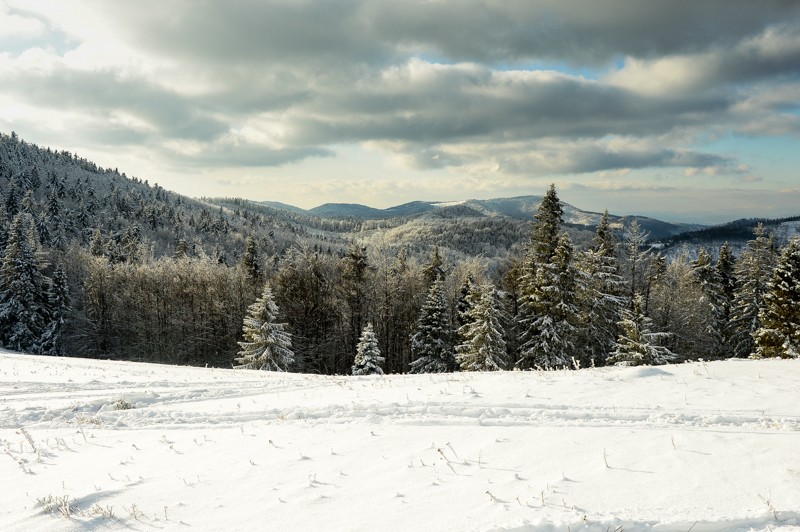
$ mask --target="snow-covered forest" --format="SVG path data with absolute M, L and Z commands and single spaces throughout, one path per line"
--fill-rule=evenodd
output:
M 27 353 L 99 357 L 193 365 L 260 367 L 306 373 L 351 374 L 369 323 L 374 339 L 371 360 L 384 373 L 576 368 L 613 364 L 632 365 L 744 357 L 797 357 L 800 257 L 796 240 L 779 241 L 761 225 L 738 257 L 728 247 L 662 255 L 647 243 L 648 235 L 635 221 L 620 229 L 605 214 L 589 237 L 575 239 L 564 223 L 563 206 L 553 186 L 544 196 L 522 242 L 503 235 L 502 253 L 491 257 L 420 246 L 410 238 L 405 246 L 357 236 L 355 220 L 332 220 L 312 231 L 262 212 L 236 208 L 236 200 L 213 204 L 189 199 L 66 153 L 27 144 L 13 135 L 0 137 L 0 250 L 0 345 Z M 454 225 L 469 239 L 492 240 L 492 234 L 470 233 L 465 225 Z

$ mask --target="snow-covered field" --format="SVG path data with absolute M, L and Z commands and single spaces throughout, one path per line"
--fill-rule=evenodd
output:
M 522 372 L 366 377 L 326 377 L 29 356 L 0 352 L 0 530 L 421 530 L 683 530 L 800 530 L 800 361 L 745 361 L 741 360 L 657 367 L 588 369 L 577 372 Z

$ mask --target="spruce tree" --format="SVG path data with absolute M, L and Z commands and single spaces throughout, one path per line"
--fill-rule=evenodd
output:
M 582 289 L 578 291 L 580 314 L 580 348 L 576 357 L 583 366 L 594 365 L 603 365 L 614 344 L 619 332 L 619 323 L 621 309 L 627 306 L 625 281 L 620 274 L 620 267 L 616 253 L 618 245 L 610 227 L 606 210 L 597 229 L 591 248 L 581 254 L 579 268 L 583 281 L 580 285 Z
M 42 337 L 42 353 L 48 355 L 55 355 L 59 356 L 64 354 L 63 341 L 62 337 L 67 315 L 71 309 L 70 306 L 70 299 L 69 288 L 66 275 L 60 264 L 55 270 L 52 279 L 52 286 L 50 302 L 50 324 L 46 329 Z
M 100 229 L 96 228 L 93 233 L 93 235 L 89 246 L 89 250 L 90 254 L 96 257 L 100 257 L 105 256 L 106 252 L 106 245 L 104 240 Z
M 712 264 L 711 256 L 704 248 L 700 248 L 697 258 L 691 264 L 692 271 L 700 289 L 700 300 L 698 304 L 703 308 L 700 312 L 708 318 L 701 323 L 695 323 L 693 327 L 703 327 L 708 342 L 707 346 L 708 352 L 707 357 L 714 359 L 727 358 L 724 329 L 727 327 L 725 301 L 723 290 L 722 281 L 716 269 Z
M 467 322 L 459 328 L 459 333 L 462 343 L 456 347 L 456 359 L 462 371 L 494 371 L 506 368 L 506 347 L 501 319 L 502 314 L 496 291 L 491 285 L 472 285 L 468 299 L 469 307 Z
M 556 251 L 563 223 L 563 208 L 555 190 L 555 186 L 551 184 L 550 188 L 543 198 L 536 215 L 534 216 L 536 220 L 533 224 L 532 237 L 533 258 L 539 264 L 548 264 Z
M 657 365 L 670 363 L 678 357 L 668 349 L 659 344 L 668 337 L 668 333 L 652 332 L 652 321 L 643 312 L 643 297 L 637 294 L 633 301 L 632 309 L 623 309 L 622 314 L 622 319 L 619 323 L 622 331 L 617 340 L 614 348 L 607 360 L 607 364 L 625 366 L 650 365 Z
M 571 367 L 578 341 L 578 318 L 579 314 L 576 298 L 578 284 L 577 273 L 573 259 L 573 249 L 568 235 L 564 232 L 560 237 L 554 253 L 549 262 L 537 265 L 533 286 L 526 302 L 524 315 L 527 321 L 523 322 L 526 331 L 523 337 L 524 342 L 520 349 L 520 356 L 516 364 L 521 369 L 541 368 L 548 369 Z
M 410 365 L 410 373 L 437 373 L 453 371 L 455 365 L 455 361 L 452 349 L 448 342 L 450 336 L 449 321 L 447 314 L 447 302 L 445 297 L 442 278 L 438 277 L 429 290 L 426 300 L 421 309 L 415 332 L 411 336 L 411 351 L 413 360 Z
M 795 238 L 784 248 L 764 297 L 764 305 L 759 314 L 761 326 L 754 334 L 756 349 L 751 358 L 800 358 L 800 241 Z
M 734 356 L 742 358 L 748 357 L 754 352 L 755 346 L 753 336 L 761 326 L 759 315 L 764 303 L 764 299 L 774 268 L 776 256 L 774 241 L 774 235 L 768 234 L 763 225 L 759 224 L 754 231 L 755 239 L 749 241 L 746 248 L 742 253 L 736 267 L 736 275 L 738 283 L 735 293 L 731 315 L 731 324 L 734 331 L 732 337 Z
M 623 245 L 626 262 L 626 271 L 630 301 L 632 302 L 634 298 L 637 294 L 645 294 L 645 306 L 647 303 L 647 273 L 649 269 L 650 257 L 651 250 L 645 246 L 650 233 L 641 228 L 637 220 L 634 219 L 630 224 L 625 233 Z
M 251 281 L 255 284 L 261 282 L 262 276 L 263 274 L 255 237 L 251 235 L 247 237 L 245 252 L 242 261 L 242 263 Z
M 268 282 L 264 287 L 261 297 L 248 307 L 247 313 L 243 321 L 242 330 L 244 334 L 244 341 L 237 342 L 241 348 L 235 361 L 239 368 L 275 371 L 287 371 L 295 359 L 292 349 L 291 335 L 284 329 L 286 324 L 276 323 L 278 308 L 274 301 L 273 295 Z
M 342 300 L 344 304 L 341 310 L 343 345 L 345 353 L 349 355 L 355 350 L 359 340 L 359 336 L 363 331 L 363 324 L 366 319 L 367 287 L 368 274 L 370 270 L 367 254 L 367 248 L 354 242 L 350 245 L 347 253 L 341 262 L 341 280 L 340 287 Z M 347 364 L 350 356 L 342 356 L 342 362 Z M 344 372 L 344 368 L 339 368 Z
M 456 322 L 459 329 L 471 321 L 470 312 L 472 306 L 471 297 L 476 283 L 472 273 L 467 273 L 461 286 L 459 289 L 457 305 L 456 306 Z
M 0 269 L 0 341 L 5 347 L 19 351 L 39 354 L 42 350 L 43 335 L 50 324 L 51 279 L 44 275 L 43 271 L 47 266 L 42 257 L 36 237 L 34 223 L 30 214 L 20 213 L 14 217 L 10 227 L 7 244 Z
M 434 246 L 429 262 L 423 267 L 422 273 L 427 287 L 430 287 L 440 277 L 444 278 L 445 274 L 442 257 L 438 246 Z
M 721 306 L 720 320 L 724 324 L 722 328 L 723 344 L 723 357 L 728 358 L 734 355 L 732 338 L 733 336 L 733 327 L 731 323 L 732 308 L 737 284 L 735 274 L 736 264 L 736 260 L 727 242 L 725 242 L 720 249 L 715 269 L 720 285 Z
M 371 323 L 368 323 L 364 328 L 358 342 L 352 372 L 353 375 L 371 375 L 375 374 L 380 375 L 384 373 L 382 366 L 385 360 L 380 351 L 377 338 Z

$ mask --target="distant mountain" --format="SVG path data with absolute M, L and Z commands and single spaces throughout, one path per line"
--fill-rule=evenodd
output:
M 41 242 L 47 247 L 65 250 L 74 244 L 85 248 L 95 240 L 103 253 L 117 263 L 149 256 L 170 256 L 178 249 L 188 249 L 190 255 L 212 257 L 229 265 L 241 261 L 247 238 L 253 236 L 262 255 L 278 257 L 298 245 L 333 254 L 343 254 L 352 241 L 406 251 L 410 256 L 427 257 L 433 245 L 458 260 L 472 257 L 491 262 L 504 259 L 514 247 L 524 246 L 530 235 L 530 224 L 543 197 L 534 195 L 480 200 L 452 201 L 415 201 L 380 210 L 360 204 L 329 203 L 307 210 L 276 201 L 255 202 L 236 198 L 188 198 L 115 170 L 102 168 L 76 155 L 40 147 L 10 135 L 0 134 L 0 234 L 20 209 L 30 209 L 34 215 Z M 575 245 L 579 248 L 589 244 L 601 215 L 564 204 L 564 220 Z M 656 240 L 699 227 L 674 224 L 640 216 L 610 217 L 618 229 L 636 219 Z
M 304 209 L 287 204 L 275 201 L 264 201 L 260 204 L 276 209 L 285 210 L 291 212 L 302 214 L 306 214 L 309 212 Z
M 797 236 L 800 231 L 800 216 L 775 219 L 759 218 L 739 219 L 727 223 L 684 232 L 666 239 L 665 243 L 669 246 L 676 246 L 688 244 L 694 247 L 716 248 L 724 242 L 728 242 L 735 247 L 739 247 L 754 237 L 754 230 L 758 224 L 763 224 L 766 229 L 775 234 L 779 245 L 783 245 L 790 239 Z
M 396 218 L 423 216 L 438 218 L 474 217 L 505 218 L 515 220 L 532 221 L 543 196 L 529 195 L 507 198 L 498 198 L 483 200 L 475 199 L 449 202 L 435 201 L 415 201 L 384 209 L 378 209 L 359 204 L 345 203 L 329 203 L 307 210 L 276 202 L 261 202 L 261 204 L 295 213 L 300 213 L 315 217 L 346 220 L 388 220 Z M 693 224 L 676 224 L 642 216 L 624 216 L 610 215 L 611 221 L 619 227 L 629 225 L 635 218 L 642 228 L 650 233 L 650 239 L 657 240 L 668 238 L 687 231 L 700 229 L 704 226 Z M 603 214 L 584 210 L 563 202 L 564 222 L 569 225 L 595 227 Z
M 385 211 L 358 204 L 340 203 L 327 203 L 311 209 L 305 213 L 315 216 L 326 218 L 346 218 L 369 219 L 381 219 L 390 217 L 382 213 Z

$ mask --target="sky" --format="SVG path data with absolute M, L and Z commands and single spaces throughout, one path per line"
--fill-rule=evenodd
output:
M 743 217 L 800 215 L 800 2 L 789 0 L 607 0 L 588 2 L 553 0 L 269 0 L 226 2 L 169 0 L 126 2 L 91 0 L 0 0 L 0 130 L 37 144 L 67 151 L 190 196 L 231 196 L 283 202 L 306 208 L 329 202 L 363 203 L 380 209 L 414 200 L 456 200 L 542 194 L 554 182 L 562 200 L 587 210 L 649 215 L 669 220 L 714 223 Z

